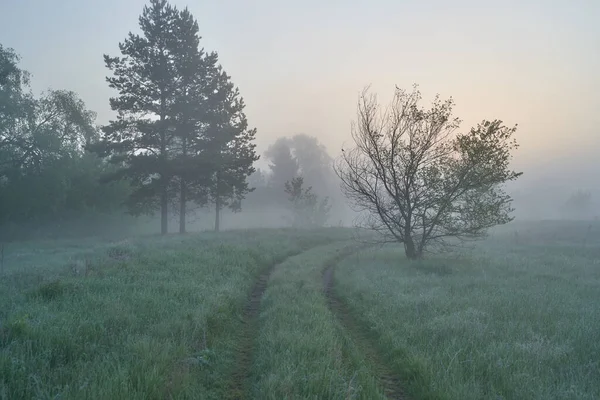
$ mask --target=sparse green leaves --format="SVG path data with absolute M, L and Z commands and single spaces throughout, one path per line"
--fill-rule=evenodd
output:
M 502 191 L 502 184 L 520 177 L 521 173 L 510 170 L 511 153 L 518 147 L 513 137 L 516 129 L 504 126 L 500 120 L 484 121 L 465 134 L 455 134 L 461 120 L 452 116 L 454 103 L 451 98 L 443 102 L 437 95 L 429 109 L 420 108 L 421 95 L 415 86 L 412 94 L 397 88 L 391 107 L 382 115 L 375 97 L 364 94 L 359 101 L 357 122 L 352 133 L 357 148 L 344 151 L 336 166 L 336 171 L 342 182 L 342 190 L 364 216 L 364 225 L 380 233 L 384 240 L 403 243 L 408 257 L 417 259 L 427 250 L 440 249 L 452 243 L 452 239 L 468 240 L 483 236 L 489 227 L 510 222 L 510 197 Z

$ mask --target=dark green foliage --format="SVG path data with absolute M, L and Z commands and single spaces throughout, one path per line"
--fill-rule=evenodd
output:
M 29 84 L 29 73 L 18 68 L 19 57 L 12 49 L 3 47 L 0 43 L 0 135 L 2 135 L 2 140 L 0 150 L 4 148 L 7 139 L 6 137 L 16 126 L 18 120 L 22 119 L 27 115 L 27 111 L 31 106 L 32 96 L 28 93 L 24 92 L 24 88 L 27 88 Z
M 253 163 L 260 158 L 256 154 L 254 141 L 257 129 L 250 128 L 244 110 L 245 104 L 239 92 L 221 66 L 216 64 L 217 60 L 216 55 L 212 53 L 206 72 L 210 80 L 207 99 L 207 113 L 202 134 L 194 136 L 192 143 L 195 153 L 202 156 L 204 168 L 191 179 L 195 189 L 191 191 L 191 198 L 200 205 L 211 204 L 215 205 L 215 230 L 219 230 L 219 216 L 222 208 L 227 207 L 235 211 L 240 211 L 241 203 L 247 194 L 253 190 L 248 184 L 247 179 L 255 170 Z
M 140 35 L 130 33 L 119 46 L 121 57 L 104 56 L 105 64 L 112 73 L 106 80 L 118 94 L 109 102 L 117 117 L 99 132 L 94 123 L 95 113 L 89 111 L 74 92 L 53 89 L 37 99 L 28 90 L 29 74 L 18 67 L 19 56 L 12 50 L 0 46 L 0 222 L 3 226 L 2 236 L 6 238 L 6 232 L 16 232 L 15 225 L 25 223 L 35 226 L 59 224 L 93 214 L 119 212 L 124 206 L 132 216 L 151 215 L 160 209 L 162 234 L 168 233 L 168 209 L 176 204 L 180 215 L 180 232 L 185 232 L 187 205 L 191 200 L 201 206 L 214 203 L 218 212 L 224 206 L 238 211 L 246 194 L 252 190 L 245 179 L 254 171 L 253 164 L 257 159 L 253 142 L 256 130 L 248 127 L 243 100 L 218 61 L 217 53 L 206 53 L 200 47 L 199 25 L 187 9 L 181 11 L 164 0 L 151 0 L 139 17 Z
M 91 148 L 102 156 L 108 156 L 111 163 L 120 167 L 117 172 L 107 177 L 108 181 L 126 178 L 131 180 L 135 187 L 127 205 L 133 214 L 148 213 L 154 211 L 158 202 L 161 212 L 161 233 L 167 233 L 168 188 L 173 176 L 171 165 L 173 154 L 172 148 L 175 135 L 173 127 L 172 109 L 175 103 L 177 73 L 174 61 L 178 44 L 174 29 L 178 15 L 178 11 L 163 0 L 152 0 L 149 6 L 145 6 L 139 20 L 142 36 L 131 33 L 119 46 L 122 57 L 104 56 L 105 63 L 114 75 L 107 78 L 110 87 L 117 90 L 118 96 L 110 99 L 111 108 L 118 113 L 117 118 L 104 127 L 102 140 Z
M 110 171 L 111 167 L 96 156 L 85 151 L 85 146 L 97 141 L 98 132 L 94 124 L 95 114 L 87 109 L 81 99 L 73 92 L 61 90 L 51 90 L 36 99 L 29 90 L 28 73 L 19 69 L 17 63 L 19 58 L 12 50 L 3 48 L 0 44 L 0 74 L 2 78 L 0 84 L 0 223 L 2 227 L 2 240 L 12 240 L 12 229 L 7 229 L 8 225 L 18 225 L 27 230 L 27 226 L 57 223 L 79 218 L 91 212 L 96 213 L 113 212 L 119 208 L 128 191 L 128 184 L 119 181 L 104 188 L 98 181 L 99 175 Z
M 106 182 L 127 177 L 135 188 L 128 201 L 128 208 L 133 215 L 151 214 L 157 209 L 161 209 L 161 233 L 168 233 L 167 220 L 168 207 L 178 199 L 180 218 L 180 232 L 185 232 L 185 220 L 188 200 L 204 205 L 210 202 L 216 204 L 217 211 L 224 206 L 236 208 L 249 190 L 245 177 L 254 171 L 252 164 L 256 159 L 253 142 L 256 130 L 248 128 L 243 101 L 218 62 L 217 53 L 206 54 L 199 46 L 198 24 L 187 9 L 180 11 L 163 0 L 152 0 L 140 17 L 142 36 L 132 34 L 119 46 L 123 57 L 105 57 L 106 66 L 113 72 L 113 77 L 107 78 L 110 86 L 118 91 L 118 97 L 111 99 L 111 107 L 118 112 L 118 118 L 103 129 L 103 139 L 93 150 L 120 167 L 117 172 L 106 177 Z
M 217 213 L 216 229 L 218 230 L 218 213 L 223 206 L 237 210 L 246 193 L 251 191 L 245 179 L 255 170 L 252 165 L 257 159 L 253 142 L 256 130 L 250 129 L 245 115 L 243 111 L 245 106 L 238 89 L 234 87 L 229 77 L 218 63 L 218 56 L 214 52 L 206 54 L 203 49 L 198 51 L 199 36 L 197 24 L 189 12 L 185 10 L 180 14 L 177 27 L 183 50 L 176 63 L 181 79 L 178 87 L 179 95 L 176 110 L 178 153 L 175 163 L 175 174 L 179 183 L 180 219 L 180 232 L 185 232 L 185 219 L 186 203 L 189 199 L 201 206 L 211 203 L 215 205 Z

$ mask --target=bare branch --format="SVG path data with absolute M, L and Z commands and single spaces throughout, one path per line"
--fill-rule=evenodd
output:
M 416 86 L 411 93 L 397 88 L 391 103 L 382 114 L 376 97 L 365 90 L 359 98 L 356 120 L 352 127 L 353 149 L 345 149 L 333 168 L 341 181 L 341 188 L 356 210 L 365 214 L 359 225 L 377 233 L 383 241 L 391 240 L 404 244 L 408 256 L 415 259 L 433 248 L 444 249 L 451 239 L 460 242 L 481 238 L 489 227 L 510 221 L 510 198 L 500 189 L 503 184 L 522 175 L 508 169 L 512 150 L 518 147 L 511 137 L 517 128 L 507 128 L 499 121 L 484 121 L 464 135 L 456 133 L 461 121 L 451 115 L 454 104 L 452 98 L 443 101 L 437 95 L 429 109 L 420 108 L 421 95 Z

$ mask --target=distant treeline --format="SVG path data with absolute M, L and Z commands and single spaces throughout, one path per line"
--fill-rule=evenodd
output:
M 255 149 L 256 129 L 250 127 L 244 112 L 244 100 L 219 62 L 217 53 L 201 49 L 198 24 L 187 9 L 179 10 L 163 0 L 151 0 L 140 16 L 141 35 L 131 33 L 119 46 L 121 55 L 116 57 L 104 55 L 105 65 L 112 74 L 105 79 L 117 96 L 107 99 L 116 117 L 105 126 L 97 126 L 95 113 L 89 110 L 77 94 L 66 90 L 50 90 L 36 97 L 30 89 L 30 74 L 19 67 L 19 56 L 14 50 L 0 45 L 0 240 L 22 239 L 31 236 L 99 234 L 116 231 L 125 232 L 140 221 L 134 217 L 160 215 L 160 233 L 168 233 L 170 221 L 177 217 L 179 232 L 186 232 L 186 217 L 200 209 L 212 209 L 215 229 L 219 230 L 221 209 L 232 211 L 287 208 L 292 214 L 302 208 L 314 208 L 338 196 L 337 183 L 332 179 L 331 160 L 324 148 L 316 139 L 306 135 L 279 138 L 264 155 L 271 161 L 269 171 L 256 171 L 254 164 L 260 158 Z M 285 193 L 286 183 L 301 176 L 297 193 Z

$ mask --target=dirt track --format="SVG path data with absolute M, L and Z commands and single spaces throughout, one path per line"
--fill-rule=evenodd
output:
M 250 377 L 252 365 L 252 356 L 254 348 L 254 342 L 258 328 L 258 319 L 262 297 L 267 287 L 268 281 L 272 272 L 279 263 L 272 265 L 269 269 L 263 272 L 256 281 L 243 309 L 243 326 L 238 345 L 236 364 L 236 369 L 232 378 L 232 383 L 229 392 L 228 398 L 234 400 L 240 400 L 249 398 L 247 385 Z
M 359 251 L 366 246 L 355 246 L 339 250 L 337 255 L 328 262 L 324 271 L 323 278 L 324 295 L 326 296 L 328 306 L 344 327 L 359 350 L 370 364 L 378 379 L 388 399 L 405 399 L 402 393 L 400 381 L 391 371 L 388 367 L 379 351 L 368 339 L 357 322 L 353 317 L 348 308 L 336 295 L 333 289 L 334 277 L 334 271 L 337 264 L 350 255 Z M 286 260 L 274 264 L 262 273 L 256 281 L 243 309 L 242 320 L 243 325 L 238 343 L 236 363 L 236 369 L 232 376 L 230 387 L 226 398 L 233 400 L 249 399 L 250 390 L 249 385 L 256 337 L 259 328 L 258 321 L 262 297 L 267 287 L 270 275 L 278 265 Z M 301 254 L 297 253 L 287 258 Z
M 392 373 L 379 349 L 372 343 L 364 333 L 363 329 L 355 319 L 345 303 L 335 294 L 334 287 L 334 275 L 336 265 L 344 259 L 344 258 L 361 249 L 353 251 L 343 251 L 333 260 L 328 263 L 323 275 L 323 281 L 324 291 L 329 308 L 335 315 L 350 335 L 351 338 L 365 358 L 371 365 L 387 398 L 396 400 L 403 400 L 407 398 L 403 394 L 400 379 Z

